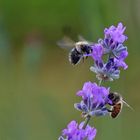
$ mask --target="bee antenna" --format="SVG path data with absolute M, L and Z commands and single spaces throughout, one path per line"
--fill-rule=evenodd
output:
M 124 104 L 132 110 L 134 110 L 126 101 L 122 100 Z

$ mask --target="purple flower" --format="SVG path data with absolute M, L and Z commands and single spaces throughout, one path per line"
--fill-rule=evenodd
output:
M 127 41 L 127 36 L 126 36 L 123 34 L 126 28 L 125 26 L 124 28 L 122 23 L 119 23 L 117 27 L 113 26 L 112 26 L 107 29 L 106 27 L 104 31 L 105 35 L 105 39 L 109 39 L 110 43 L 123 43 L 126 39 Z
M 99 86 L 95 83 L 90 82 L 86 82 L 83 87 L 82 90 L 78 91 L 77 94 L 77 95 L 82 97 L 83 100 L 87 100 L 88 97 L 92 98 L 93 96 L 95 104 L 96 102 L 100 104 L 101 103 L 103 103 L 104 105 L 105 100 L 104 100 L 107 95 L 108 95 L 109 91 L 109 89 L 104 88 L 106 87 L 101 87 Z
M 102 45 L 98 43 L 99 44 L 94 44 L 94 46 L 92 48 L 92 54 L 91 55 L 95 61 L 98 60 L 98 61 L 102 59 L 103 51 L 103 46 Z
M 110 58 L 107 63 L 104 64 L 103 61 L 96 61 L 93 67 L 92 65 L 90 68 L 90 70 L 96 73 L 97 74 L 96 76 L 98 80 L 111 81 L 113 81 L 113 79 L 118 79 L 119 77 L 120 72 L 119 67 L 125 67 L 124 62 L 123 64 L 123 59 L 121 64 L 121 61 L 120 61 L 115 58 Z
M 127 49 L 127 47 L 122 45 L 123 44 L 119 44 L 113 48 L 112 47 L 112 51 L 111 49 L 113 55 L 117 58 L 121 57 L 122 53 L 123 53 L 127 54 L 125 58 L 126 58 L 128 54 Z
M 127 51 L 123 51 L 119 54 L 121 55 L 117 58 L 118 59 L 114 58 L 114 61 L 117 67 L 121 67 L 126 70 L 128 67 L 128 66 L 124 61 L 124 59 L 128 56 L 128 52 Z
M 117 59 L 121 57 L 122 53 L 122 52 L 126 54 L 128 54 L 127 49 L 127 47 L 123 45 L 124 41 L 128 38 L 123 34 L 125 30 L 125 27 L 123 27 L 122 23 L 119 23 L 117 27 L 113 26 L 109 27 L 107 30 L 107 27 L 104 31 L 105 35 L 105 38 L 104 39 L 100 39 L 98 40 L 98 44 L 102 44 L 101 45 L 103 48 L 103 54 L 109 54 Z
M 127 38 L 123 33 L 124 33 L 125 27 L 123 27 L 122 23 L 119 23 L 117 27 L 113 26 L 109 27 L 108 29 L 106 28 L 104 32 L 105 33 L 105 37 L 104 40 L 100 39 L 98 40 L 98 44 L 102 44 L 101 45 L 103 48 L 103 54 L 108 54 L 109 56 L 108 60 L 105 64 L 102 59 L 96 59 L 95 62 L 94 66 L 93 66 L 89 69 L 97 74 L 96 77 L 100 80 L 106 80 L 113 81 L 113 79 L 117 79 L 119 78 L 120 70 L 119 70 L 120 68 L 127 69 L 128 66 L 127 65 L 124 61 L 127 56 L 128 56 L 127 47 L 122 44 Z
M 62 136 L 58 138 L 60 139 L 58 140 L 86 140 L 84 139 L 89 140 L 94 140 L 94 139 L 96 135 L 97 130 L 96 129 L 91 127 L 92 126 L 87 125 L 85 129 L 83 129 L 83 126 L 84 122 L 80 123 L 80 125 L 77 125 L 79 124 L 75 122 L 77 121 L 72 121 L 68 124 L 67 128 L 62 131 L 63 138 Z
M 123 60 L 128 56 L 128 52 L 126 51 L 121 51 L 120 55 L 119 55 L 118 59 L 122 59 Z
M 128 67 L 128 66 L 122 59 L 118 59 L 114 58 L 114 62 L 115 62 L 117 67 L 122 67 L 125 71 Z
M 108 111 L 105 105 L 107 104 L 109 100 L 108 101 L 109 88 L 101 87 L 96 84 L 97 83 L 86 82 L 83 87 L 83 89 L 77 92 L 77 95 L 82 97 L 83 100 L 79 103 L 77 103 L 74 105 L 77 110 L 82 111 L 82 113 L 84 117 L 88 115 L 93 116 L 102 116 L 108 114 Z

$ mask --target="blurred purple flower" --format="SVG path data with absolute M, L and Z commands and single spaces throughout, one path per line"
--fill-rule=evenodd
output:
M 108 112 L 108 111 L 105 105 L 107 104 L 109 100 L 108 101 L 109 88 L 101 87 L 96 84 L 97 83 L 86 82 L 83 87 L 83 89 L 77 92 L 77 95 L 82 97 L 83 100 L 79 103 L 75 103 L 74 106 L 77 110 L 82 111 L 82 114 L 85 116 L 89 115 L 92 116 L 103 116 L 109 113 Z
M 68 124 L 67 128 L 62 131 L 62 135 L 64 136 L 59 137 L 59 140 L 86 140 L 84 139 L 89 140 L 94 140 L 94 139 L 96 135 L 97 130 L 96 129 L 91 127 L 92 126 L 87 125 L 85 129 L 83 129 L 84 122 L 80 123 L 80 125 L 77 125 L 79 124 L 75 122 L 77 121 L 72 121 Z

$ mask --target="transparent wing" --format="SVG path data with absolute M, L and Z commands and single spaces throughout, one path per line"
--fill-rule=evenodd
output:
M 90 44 L 95 44 L 93 42 L 86 40 L 83 36 L 79 35 L 78 36 L 79 41 L 85 41 L 89 43 Z
M 60 48 L 65 49 L 72 49 L 74 47 L 75 43 L 73 40 L 68 37 L 64 36 L 62 39 L 57 42 L 57 44 Z
M 79 35 L 78 36 L 79 41 L 87 41 L 83 36 Z

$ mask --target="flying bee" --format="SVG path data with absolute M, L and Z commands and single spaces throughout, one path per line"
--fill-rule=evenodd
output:
M 89 43 L 85 41 L 80 41 L 76 43 L 75 44 L 75 48 L 72 49 L 69 54 L 69 59 L 70 63 L 74 65 L 78 64 L 81 60 L 82 58 L 83 60 L 87 58 L 89 54 L 90 55 L 92 53 L 92 49 Z
M 120 113 L 122 109 L 123 105 L 123 104 L 128 105 L 126 106 L 132 109 L 132 107 L 125 102 L 120 94 L 116 92 L 111 92 L 108 96 L 108 97 L 111 101 L 113 103 L 109 103 L 110 106 L 111 104 L 111 110 L 109 109 L 108 111 L 110 112 L 110 116 L 113 118 L 116 118 Z
M 92 52 L 92 48 L 91 45 L 93 44 L 87 41 L 83 38 L 80 36 L 79 35 L 79 40 L 78 42 L 74 42 L 74 41 L 67 37 L 65 37 L 57 43 L 61 48 L 69 48 L 74 47 L 70 50 L 69 55 L 69 59 L 70 63 L 74 65 L 78 64 L 81 60 L 82 58 L 83 60 L 84 61 L 87 57 L 88 59 L 88 57 Z

